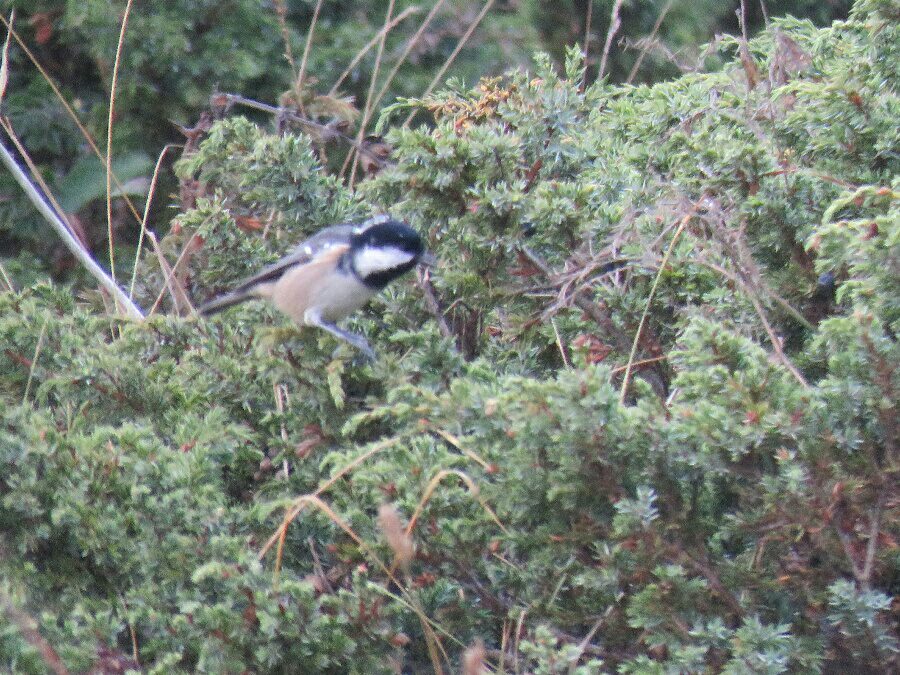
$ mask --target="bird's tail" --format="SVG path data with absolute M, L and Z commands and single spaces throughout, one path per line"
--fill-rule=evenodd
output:
M 219 297 L 215 298 L 198 308 L 198 313 L 205 316 L 215 314 L 230 307 L 255 297 L 255 294 L 244 291 L 239 291 L 226 294 Z

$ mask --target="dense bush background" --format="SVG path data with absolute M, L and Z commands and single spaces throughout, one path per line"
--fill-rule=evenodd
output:
M 140 323 L 111 316 L 90 284 L 29 283 L 42 269 L 20 257 L 0 298 L 0 601 L 0 667 L 13 672 L 45 672 L 59 658 L 71 672 L 468 672 L 559 673 L 772 672 L 892 672 L 898 668 L 898 325 L 900 321 L 899 10 L 888 0 L 861 0 L 847 19 L 821 29 L 800 19 L 775 19 L 751 41 L 723 36 L 710 54 L 715 66 L 648 86 L 592 82 L 595 65 L 546 41 L 550 55 L 471 87 L 456 81 L 424 97 L 427 71 L 380 117 L 379 128 L 394 151 L 383 169 L 350 188 L 317 138 L 221 109 L 181 154 L 170 191 L 179 208 L 159 249 L 140 256 L 136 300 L 155 315 Z M 320 332 L 299 330 L 258 302 L 207 321 L 190 317 L 190 304 L 225 288 L 325 224 L 382 212 L 404 218 L 424 233 L 441 264 L 427 276 L 394 285 L 351 322 L 380 352 L 372 365 Z M 146 87 L 145 68 L 180 62 L 176 30 L 150 18 L 203 17 L 203 6 L 137 14 L 132 27 L 153 59 L 126 49 L 120 147 L 150 156 L 167 133 L 161 114 L 130 105 L 178 106 L 192 118 L 209 91 L 166 81 L 184 70 L 159 66 L 157 90 L 185 96 L 168 102 Z M 186 80 L 219 86 L 270 100 L 291 84 L 258 60 L 278 61 L 278 19 L 247 6 L 244 23 L 272 33 L 229 63 L 209 57 Z M 77 58 L 110 59 L 119 30 L 101 2 L 48 10 L 69 31 L 92 29 Z M 311 50 L 310 73 L 330 83 L 326 57 L 349 18 L 324 4 L 322 47 Z M 550 40 L 546 16 L 523 3 L 496 20 L 530 20 L 535 41 Z M 26 246 L 13 214 L 25 204 L 7 202 L 2 222 L 11 251 Z M 22 139 L 29 107 L 10 98 L 23 86 L 12 79 L 8 110 Z M 201 31 L 211 42 L 230 40 L 225 21 Z M 174 267 L 180 293 L 167 291 L 160 258 Z M 631 66 L 626 58 L 611 69 L 617 81 Z M 51 147 L 42 161 L 65 173 Z M 307 4 L 288 12 L 300 26 Z M 427 123 L 402 125 L 411 110 Z M 374 32 L 379 19 L 355 17 Z
M 357 3 L 322 1 L 302 78 L 303 51 L 317 3 L 313 0 L 179 0 L 138 4 L 130 14 L 118 76 L 113 143 L 117 175 L 133 194 L 146 194 L 155 162 L 165 144 L 185 142 L 176 125 L 192 127 L 214 91 L 232 92 L 269 103 L 304 101 L 303 112 L 325 123 L 337 119 L 359 124 L 376 62 L 377 46 L 356 61 L 357 53 L 380 32 L 391 4 L 393 17 L 404 17 L 387 35 L 376 89 L 386 88 L 372 115 L 398 97 L 422 95 L 479 15 L 482 5 L 466 0 L 420 3 L 406 0 Z M 0 9 L 6 17 L 15 8 L 17 32 L 102 148 L 105 144 L 112 71 L 125 3 L 120 0 L 0 0 Z M 66 212 L 77 220 L 91 249 L 106 251 L 105 171 L 45 79 L 14 41 L 4 110 Z M 679 69 L 718 62 L 715 53 L 701 59 L 701 44 L 721 32 L 737 32 L 736 1 L 653 2 L 625 2 L 619 11 L 621 23 L 606 71 L 612 81 L 625 81 L 642 52 L 646 52 L 633 80 L 647 82 L 675 76 Z M 480 77 L 529 66 L 534 52 L 546 52 L 561 68 L 566 46 L 585 42 L 586 0 L 561 0 L 550 11 L 539 0 L 494 0 L 446 74 L 472 84 Z M 70 279 L 74 264 L 5 172 L 0 177 L 0 254 L 10 272 L 27 285 L 40 273 Z M 779 0 L 767 4 L 771 16 L 789 13 L 824 24 L 846 16 L 850 0 Z M 612 0 L 594 0 L 591 14 L 589 80 L 595 79 L 613 5 Z M 112 219 L 119 260 L 129 268 L 140 227 L 124 208 Z M 170 153 L 164 156 L 159 195 L 152 212 L 154 228 L 162 235 L 174 212 L 166 197 L 175 191 Z M 437 10 L 389 82 L 385 78 L 436 4 Z M 760 5 L 747 3 L 747 29 L 754 33 L 765 23 Z M 655 35 L 652 28 L 662 14 L 662 21 Z M 334 93 L 341 74 L 351 65 Z

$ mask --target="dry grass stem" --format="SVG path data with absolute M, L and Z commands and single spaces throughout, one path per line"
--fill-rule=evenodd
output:
M 356 137 L 357 143 L 361 144 L 365 136 L 365 131 L 371 116 L 373 98 L 383 56 L 386 39 L 395 5 L 395 0 L 389 0 L 383 28 L 381 32 L 374 66 L 366 98 L 366 102 Z M 348 159 L 352 156 L 353 160 L 349 183 L 352 188 L 354 184 L 360 154 L 351 150 Z M 344 167 L 341 172 L 343 175 Z
M 399 513 L 393 504 L 382 504 L 379 508 L 377 522 L 386 541 L 394 554 L 394 565 L 398 565 L 406 569 L 414 557 L 414 546 L 411 536 L 402 526 Z
M 289 439 L 283 416 L 286 409 L 290 407 L 289 392 L 287 385 L 276 383 L 272 385 L 276 405 L 276 409 L 281 419 L 280 424 L 280 436 L 283 443 L 287 445 Z M 284 458 L 282 464 L 282 473 L 285 480 L 289 477 L 289 467 L 287 458 Z
M 440 642 L 432 626 L 432 622 L 427 616 L 414 598 L 386 564 L 378 556 L 375 552 L 331 507 L 318 497 L 313 495 L 307 495 L 298 499 L 301 504 L 309 504 L 324 514 L 347 535 L 374 561 L 376 565 L 403 593 L 408 602 L 408 606 L 417 614 L 425 636 L 430 658 L 435 673 L 443 673 L 438 646 Z M 439 650 L 444 651 L 442 645 Z
M 415 6 L 410 6 L 405 9 L 399 14 L 383 26 L 357 53 L 337 79 L 326 96 L 332 97 L 336 95 L 340 86 L 369 51 L 383 40 L 390 31 L 410 15 L 418 12 L 419 8 Z
M 582 82 L 582 87 L 584 87 L 586 83 L 586 71 L 590 47 L 593 6 L 593 0 L 588 0 L 586 11 L 584 36 L 583 45 L 583 56 L 585 67 L 585 76 Z
M 437 427 L 431 427 L 432 431 L 441 437 L 455 448 L 481 466 L 486 471 L 491 472 L 491 465 L 474 452 L 465 448 L 457 437 L 444 430 Z
M 432 7 L 420 25 L 416 32 L 407 43 L 401 55 L 386 78 L 382 87 L 376 96 L 372 105 L 375 109 L 384 97 L 402 65 L 406 60 L 414 47 L 420 40 L 426 29 L 446 0 L 438 0 Z
M 15 18 L 15 8 L 13 8 L 10 13 L 8 24 L 10 28 L 7 33 L 2 52 L 2 59 L 0 59 L 0 103 L 4 99 L 9 79 L 9 48 L 12 37 L 12 32 L 11 27 L 13 26 Z
M 150 310 L 149 316 L 156 313 L 167 289 L 172 299 L 177 314 L 181 314 L 187 310 L 193 314 L 197 314 L 186 291 L 177 274 L 182 263 L 189 252 L 193 254 L 194 240 L 193 236 L 186 242 L 174 265 L 170 267 L 164 256 L 155 235 L 152 231 L 147 231 L 147 236 L 150 240 L 153 247 L 164 278 L 164 285 L 160 290 Z
M 487 0 L 481 11 L 458 42 L 456 46 L 451 54 L 442 66 L 420 98 L 424 99 L 429 96 L 438 83 L 442 82 L 444 75 L 476 29 L 493 5 L 496 0 Z M 418 111 L 415 110 L 409 114 L 402 126 L 404 127 L 408 126 Z
M 696 202 L 689 212 L 682 217 L 676 230 L 670 242 L 651 287 L 632 345 L 625 371 L 619 399 L 620 404 L 625 402 L 635 358 L 643 329 L 658 285 L 669 259 L 682 232 L 696 212 L 701 202 L 705 199 L 705 195 Z
M 0 262 L 0 278 L 2 278 L 4 283 L 9 291 L 15 292 L 14 286 L 4 266 Z
M 484 665 L 486 654 L 484 642 L 480 638 L 475 641 L 473 645 L 466 649 L 462 657 L 462 675 L 483 675 L 487 672 Z
M 293 53 L 287 21 L 288 8 L 285 0 L 274 0 L 274 6 L 285 49 L 284 55 L 292 72 L 295 83 L 296 82 L 298 73 Z
M 115 284 L 116 281 L 112 208 L 112 143 L 116 90 L 124 40 L 133 0 L 127 0 L 121 24 L 111 79 L 107 131 L 107 142 L 105 162 L 106 172 L 106 199 L 108 247 L 110 270 L 110 276 Z
M 29 370 L 26 386 L 22 401 L 23 405 L 27 402 L 29 396 L 34 374 L 38 360 L 40 356 L 46 333 L 46 329 L 49 318 L 45 318 L 42 324 Z
M 138 268 L 142 254 L 144 241 L 147 235 L 147 223 L 149 212 L 155 192 L 163 160 L 166 154 L 169 150 L 181 146 L 173 144 L 168 144 L 163 148 L 158 157 L 152 176 L 145 204 L 143 215 L 141 219 L 139 237 L 137 245 L 134 264 L 129 288 L 128 297 L 133 298 L 137 275 Z
M 103 163 L 104 155 L 97 146 L 95 141 L 74 110 L 65 98 L 62 93 L 49 74 L 4 16 L 0 15 L 0 20 L 6 27 L 31 62 L 54 93 L 70 118 L 77 127 L 94 154 Z M 137 222 L 141 222 L 141 216 L 131 200 L 125 192 L 122 183 L 113 173 L 114 182 L 129 210 Z
M 295 87 L 297 94 L 297 102 L 300 108 L 303 112 L 302 95 L 302 89 L 305 78 L 306 69 L 315 29 L 321 7 L 324 0 L 317 0 L 304 47 L 299 73 L 296 78 Z
M 399 443 L 402 437 L 396 437 L 377 443 L 359 456 L 345 465 L 330 478 L 322 483 L 313 493 L 296 498 L 285 515 L 282 523 L 276 531 L 263 546 L 258 554 L 259 559 L 263 559 L 268 552 L 285 534 L 288 526 L 299 514 L 304 509 L 306 504 L 304 498 L 310 496 L 320 496 L 345 476 L 376 454 L 390 448 Z
M 480 492 L 476 484 L 467 474 L 459 470 L 445 469 L 440 471 L 430 480 L 422 497 L 419 502 L 407 527 L 407 533 L 411 534 L 422 512 L 434 493 L 438 485 L 447 477 L 456 476 L 465 484 L 474 498 L 503 533 L 508 535 L 510 533 L 491 508 L 480 496 Z

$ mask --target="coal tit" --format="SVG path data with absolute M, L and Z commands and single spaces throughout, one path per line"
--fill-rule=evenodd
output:
M 368 300 L 394 280 L 420 263 L 431 263 L 435 260 L 426 252 L 421 238 L 415 230 L 403 223 L 386 216 L 377 216 L 359 225 L 344 224 L 327 227 L 301 243 L 288 255 L 240 283 L 233 291 L 212 300 L 199 308 L 201 315 L 209 315 L 251 298 L 267 298 L 281 311 L 300 324 L 318 327 L 351 344 L 373 360 L 375 355 L 364 337 L 340 329 L 335 323 L 363 306 Z

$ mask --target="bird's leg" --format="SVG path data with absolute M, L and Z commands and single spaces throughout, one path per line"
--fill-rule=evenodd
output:
M 319 317 L 314 317 L 306 316 L 306 322 L 310 325 L 320 328 L 330 333 L 337 338 L 346 342 L 353 346 L 357 349 L 370 360 L 376 360 L 375 352 L 371 348 L 365 338 L 359 335 L 354 334 L 344 330 L 332 323 L 327 322 Z

